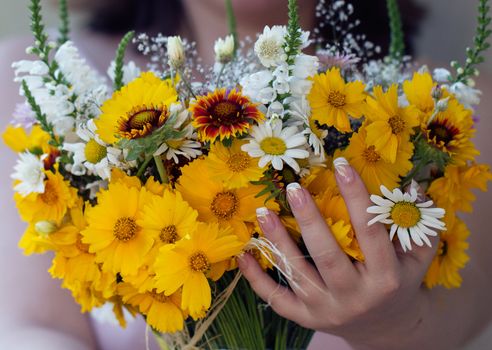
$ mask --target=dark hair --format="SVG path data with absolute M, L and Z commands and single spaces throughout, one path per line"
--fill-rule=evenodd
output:
M 150 34 L 161 33 L 166 36 L 177 34 L 180 24 L 179 20 L 183 17 L 183 8 L 181 0 L 106 0 L 101 2 L 94 12 L 90 22 L 90 27 L 94 30 L 107 33 L 123 33 L 132 29 Z M 389 44 L 389 25 L 386 6 L 386 0 L 352 0 L 355 11 L 354 18 L 358 18 L 361 22 L 356 31 L 367 35 L 367 39 L 381 47 L 383 55 L 387 52 Z M 406 33 L 406 50 L 408 54 L 413 54 L 412 40 L 417 33 L 418 26 L 425 13 L 422 7 L 413 1 L 400 1 L 404 32 Z M 328 40 L 332 37 L 331 29 L 327 28 L 321 35 Z

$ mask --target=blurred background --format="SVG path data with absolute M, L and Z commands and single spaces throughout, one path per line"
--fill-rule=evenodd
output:
M 464 62 L 465 48 L 472 45 L 475 26 L 478 0 L 415 0 L 418 4 L 422 5 L 426 12 L 420 26 L 419 34 L 414 40 L 416 56 L 422 62 L 430 62 L 436 66 L 448 67 L 450 60 L 455 59 Z M 27 37 L 31 34 L 29 28 L 30 22 L 27 9 L 28 0 L 0 0 L 0 42 L 8 40 L 14 40 L 19 37 Z M 56 28 L 58 24 L 56 0 L 42 0 L 44 10 L 43 14 L 47 28 Z M 492 328 L 465 348 L 468 350 L 483 350 L 492 348 Z M 71 12 L 71 25 L 73 32 L 87 24 L 89 14 L 79 9 Z M 483 75 L 492 77 L 492 49 L 486 53 L 487 59 L 481 68 Z M 81 3 L 88 0 L 69 0 L 69 4 L 74 2 Z M 366 0 L 354 0 L 354 5 L 359 1 L 368 1 Z

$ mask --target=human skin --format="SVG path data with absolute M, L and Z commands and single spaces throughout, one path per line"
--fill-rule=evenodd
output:
M 58 282 L 50 278 L 46 271 L 49 266 L 49 255 L 24 258 L 16 246 L 25 225 L 19 221 L 12 199 L 9 174 L 15 162 L 15 155 L 1 145 L 0 154 L 2 167 L 0 191 L 1 205 L 0 219 L 5 230 L 0 243 L 0 275 L 2 279 L 0 297 L 0 349 L 15 349 L 30 348 L 55 350 L 60 349 L 95 349 L 96 338 L 86 317 L 80 314 L 78 306 L 74 304 L 69 294 L 61 289 Z M 403 339 L 411 336 L 426 345 L 418 347 L 424 349 L 434 343 L 432 349 L 455 348 L 480 330 L 492 315 L 490 299 L 492 277 L 490 270 L 492 256 L 487 250 L 492 244 L 492 235 L 488 234 L 488 218 L 492 200 L 490 195 L 479 194 L 474 213 L 467 222 L 472 232 L 470 253 L 471 261 L 463 272 L 464 282 L 460 289 L 450 291 L 441 289 L 432 290 L 429 300 L 430 309 L 422 317 L 428 328 L 427 332 L 397 334 Z M 16 102 L 21 102 L 18 92 L 18 85 L 12 82 L 13 74 L 10 63 L 24 57 L 24 48 L 32 43 L 30 39 L 6 42 L 0 45 L 0 105 L 2 109 L 2 128 L 7 124 Z M 358 348 L 368 347 L 380 342 L 394 340 L 391 335 L 399 322 L 403 329 L 406 321 L 415 319 L 407 312 L 414 312 L 415 303 L 406 296 L 407 303 L 402 303 L 402 317 L 395 317 L 389 328 L 383 323 L 371 334 L 367 334 L 365 322 L 353 323 L 344 330 L 342 325 L 334 329 L 325 325 L 312 324 L 318 329 L 344 335 Z M 208 63 L 213 61 L 213 42 L 217 37 L 227 35 L 223 14 L 216 11 L 199 11 L 200 7 L 189 7 L 193 4 L 219 0 L 207 0 L 197 1 L 187 0 L 187 16 L 193 23 L 194 29 L 188 32 L 204 36 L 193 38 L 201 42 L 199 53 Z M 119 38 L 86 32 L 74 33 L 75 41 L 96 68 L 103 72 L 112 58 Z M 261 8 L 253 19 L 244 16 L 245 11 L 238 13 L 238 30 L 243 35 L 250 35 L 261 30 L 265 23 L 271 24 L 284 23 L 286 18 L 271 20 L 271 12 Z M 477 146 L 484 152 L 480 162 L 490 162 L 491 152 L 486 152 L 490 147 L 491 118 L 487 118 L 487 111 L 491 110 L 490 99 L 484 98 L 480 113 L 483 117 L 477 132 Z M 398 288 L 397 294 L 402 293 L 409 295 L 416 293 L 413 279 L 410 292 L 407 284 Z M 484 96 L 490 96 L 486 79 L 478 85 L 485 88 Z M 317 336 L 320 344 L 325 344 L 329 336 Z M 304 27 L 309 28 L 309 16 L 303 16 Z M 353 333 L 360 334 L 364 339 L 349 339 Z M 343 311 L 350 301 L 344 300 L 344 304 L 338 307 Z M 384 306 L 387 301 L 378 298 L 380 306 Z M 405 344 L 398 343 L 391 349 L 397 349 Z M 135 349 L 129 345 L 118 349 Z M 361 299 L 356 302 L 361 305 L 367 299 Z M 131 58 L 141 62 L 141 58 L 135 56 Z M 327 316 L 333 313 L 331 309 L 326 312 Z M 367 312 L 376 312 L 374 307 Z M 254 265 L 247 264 L 253 270 Z M 326 348 L 322 345 L 316 349 Z M 307 12 L 303 4 L 302 10 Z

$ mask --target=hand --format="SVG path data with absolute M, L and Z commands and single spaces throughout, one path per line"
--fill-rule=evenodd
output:
M 365 263 L 352 262 L 340 248 L 325 222 L 308 191 L 295 184 L 288 186 L 287 195 L 293 213 L 301 229 L 303 240 L 316 266 L 304 259 L 296 243 L 292 240 L 276 214 L 263 208 L 258 211 L 258 221 L 266 237 L 274 243 L 287 257 L 293 268 L 296 284 L 292 289 L 278 285 L 268 274 L 263 271 L 251 255 L 245 254 L 239 261 L 240 269 L 258 295 L 264 300 L 280 315 L 305 327 L 342 336 L 355 347 L 373 349 L 412 349 L 411 339 L 418 337 L 419 326 L 428 309 L 428 292 L 420 284 L 435 254 L 439 237 L 432 237 L 432 247 L 414 247 L 411 252 L 404 253 L 389 240 L 388 232 L 383 224 L 366 225 L 373 216 L 365 211 L 371 204 L 365 185 L 351 166 L 343 158 L 335 161 L 337 183 L 348 208 L 357 239 L 365 257 Z

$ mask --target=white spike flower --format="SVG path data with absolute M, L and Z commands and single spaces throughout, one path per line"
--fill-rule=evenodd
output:
M 284 48 L 285 38 L 287 32 L 285 26 L 273 26 L 271 27 L 265 26 L 263 33 L 259 37 L 254 46 L 254 50 L 260 61 L 266 68 L 276 66 L 283 63 L 287 58 Z
M 418 246 L 426 245 L 431 247 L 431 243 L 428 236 L 437 236 L 439 231 L 445 230 L 445 224 L 440 220 L 445 214 L 445 210 L 441 208 L 431 208 L 433 202 L 429 200 L 421 203 L 417 203 L 418 193 L 414 186 L 410 188 L 410 193 L 403 193 L 400 189 L 396 188 L 391 192 L 383 184 L 380 188 L 385 198 L 377 195 L 371 195 L 371 201 L 376 205 L 368 208 L 366 212 L 377 215 L 367 223 L 369 225 L 379 222 L 390 225 L 390 239 L 392 240 L 396 233 L 404 251 L 412 249 L 411 240 Z
M 234 39 L 233 35 L 227 35 L 224 39 L 220 38 L 216 40 L 214 47 L 215 57 L 217 62 L 224 64 L 232 60 L 234 53 Z

